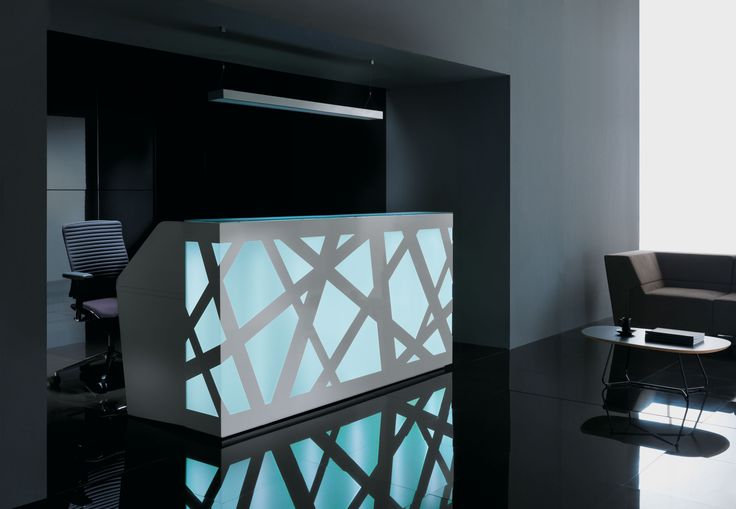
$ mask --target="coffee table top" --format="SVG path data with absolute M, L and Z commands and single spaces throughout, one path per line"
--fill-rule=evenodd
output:
M 583 329 L 582 334 L 588 338 L 612 344 L 649 350 L 683 354 L 697 355 L 713 353 L 727 349 L 731 344 L 731 342 L 722 338 L 710 336 L 705 336 L 704 342 L 692 347 L 686 347 L 670 345 L 659 343 L 645 342 L 645 332 L 649 329 L 639 328 L 635 328 L 634 337 L 623 338 L 617 334 L 619 327 L 613 326 L 593 326 Z

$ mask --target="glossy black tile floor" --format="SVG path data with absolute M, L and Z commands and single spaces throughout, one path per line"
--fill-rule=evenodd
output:
M 576 330 L 509 351 L 456 344 L 454 368 L 450 371 L 258 436 L 244 437 L 221 444 L 200 435 L 125 416 L 114 410 L 124 402 L 124 390 L 113 391 L 103 399 L 75 387 L 49 395 L 48 499 L 31 507 L 239 507 L 273 508 L 298 507 L 337 508 L 387 507 L 638 508 L 736 508 L 736 402 L 736 359 L 729 352 L 703 358 L 713 386 L 697 430 L 674 448 L 650 435 L 612 435 L 601 402 L 600 378 L 607 347 L 584 339 Z M 676 431 L 683 417 L 691 424 L 696 417 L 698 404 L 684 416 L 684 405 L 678 398 L 645 392 L 629 399 L 633 421 L 659 433 Z M 667 383 L 680 376 L 679 367 L 660 356 L 655 364 L 645 357 L 635 363 L 637 372 L 656 383 Z M 631 429 L 627 412 L 613 416 L 614 430 Z

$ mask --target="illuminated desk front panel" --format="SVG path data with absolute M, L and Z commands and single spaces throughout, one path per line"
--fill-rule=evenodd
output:
M 128 414 L 181 425 L 221 437 L 239 433 L 446 366 L 452 362 L 452 214 L 421 213 L 160 223 L 120 277 L 118 286 Z

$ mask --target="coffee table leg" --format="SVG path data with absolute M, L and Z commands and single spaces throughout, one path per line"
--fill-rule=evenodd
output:
M 658 434 L 641 427 L 632 421 L 631 411 L 628 412 L 629 424 L 678 448 L 683 432 L 690 406 L 690 393 L 705 392 L 697 417 L 690 435 L 694 432 L 701 418 L 708 395 L 709 381 L 700 357 L 696 355 L 699 367 L 704 380 L 704 386 L 689 388 L 682 355 L 677 355 L 684 387 L 671 387 L 631 380 L 629 374 L 630 349 L 627 349 L 623 380 L 611 382 L 606 380 L 606 375 L 610 375 L 609 370 L 615 345 L 611 345 L 606 360 L 601 377 L 603 388 L 601 392 L 601 397 L 611 433 L 616 434 L 610 414 L 607 399 L 610 388 L 628 388 L 635 387 L 653 390 L 663 390 L 669 392 L 674 392 L 682 396 L 686 403 L 685 412 L 675 441 L 671 442 Z
M 707 398 L 709 394 L 709 380 L 699 355 L 696 355 L 699 367 L 704 380 L 704 384 L 703 389 L 704 393 L 698 416 L 693 427 L 693 433 L 699 422 L 702 415 Z
M 606 399 L 607 397 L 609 385 L 606 379 L 606 376 L 611 359 L 614 348 L 614 345 L 611 345 L 604 366 L 602 374 L 601 379 L 603 386 L 601 393 L 603 407 L 606 413 L 609 426 L 611 434 L 614 434 L 613 426 L 611 418 Z
M 689 394 L 689 390 L 687 380 L 684 368 L 684 364 L 682 359 L 682 355 L 678 354 L 678 360 L 680 368 L 683 381 L 683 386 L 684 390 L 682 394 L 686 402 L 686 406 L 681 425 L 674 445 L 677 447 L 681 438 L 684 427 L 689 409 L 690 401 Z

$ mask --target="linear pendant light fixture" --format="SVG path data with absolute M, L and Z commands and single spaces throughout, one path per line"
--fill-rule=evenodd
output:
M 273 109 L 301 112 L 323 115 L 366 120 L 383 120 L 383 111 L 345 106 L 297 99 L 238 91 L 227 89 L 221 89 L 209 92 L 208 101 L 214 102 Z

